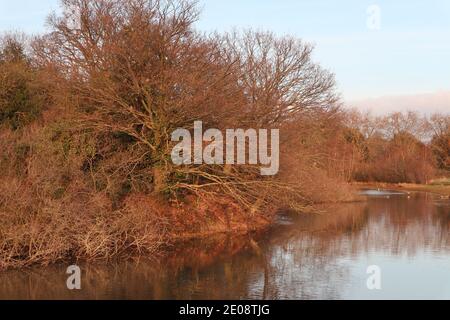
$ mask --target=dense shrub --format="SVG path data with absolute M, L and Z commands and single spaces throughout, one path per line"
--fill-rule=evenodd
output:
M 32 68 L 24 52 L 24 45 L 13 38 L 8 37 L 1 42 L 3 42 L 3 46 L 0 50 L 0 125 L 6 125 L 15 130 L 21 128 L 38 118 L 48 102 L 49 97 L 39 81 L 39 73 Z

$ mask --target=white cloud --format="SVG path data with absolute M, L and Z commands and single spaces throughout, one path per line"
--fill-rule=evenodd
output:
M 428 93 L 405 95 L 387 96 L 347 102 L 346 106 L 350 108 L 356 108 L 363 111 L 369 111 L 377 115 L 384 114 L 396 111 L 417 111 L 426 114 L 436 113 L 437 112 L 450 114 L 450 91 L 444 90 L 446 91 L 439 91 L 432 93 Z

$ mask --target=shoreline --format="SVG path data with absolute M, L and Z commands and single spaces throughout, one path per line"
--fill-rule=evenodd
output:
M 28 263 L 25 262 L 14 265 L 3 265 L 0 269 L 1 271 L 20 270 L 32 268 L 36 266 L 52 265 L 56 265 L 75 260 L 81 263 L 106 263 L 112 260 L 124 260 L 138 258 L 152 258 L 152 256 L 166 256 L 175 251 L 182 250 L 185 244 L 194 241 L 209 241 L 219 237 L 245 237 L 254 234 L 258 234 L 265 233 L 274 226 L 274 221 L 277 215 L 276 213 L 265 215 L 254 215 L 250 217 L 246 217 L 237 212 L 231 218 L 222 211 L 214 211 L 218 219 L 214 219 L 214 223 L 202 221 L 202 228 L 190 232 L 185 224 L 182 229 L 172 230 L 163 236 L 164 240 L 156 251 L 148 251 L 148 254 L 144 254 L 138 250 L 135 252 L 131 251 L 116 255 L 97 259 L 68 256 L 52 263 Z M 349 183 L 355 190 L 363 188 L 418 192 L 425 192 L 437 194 L 448 199 L 450 195 L 450 186 L 442 186 L 403 184 L 377 183 Z M 344 200 L 333 204 L 341 204 L 364 201 L 356 196 L 353 200 Z
M 428 185 L 412 184 L 402 183 L 398 184 L 390 183 L 379 183 L 375 182 L 365 183 L 361 183 L 352 183 L 351 185 L 359 188 L 363 187 L 365 188 L 386 189 L 398 191 L 413 192 L 424 192 L 436 194 L 448 199 L 450 198 L 450 185 Z

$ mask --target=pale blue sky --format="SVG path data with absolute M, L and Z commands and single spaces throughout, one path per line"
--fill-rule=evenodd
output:
M 206 31 L 222 31 L 231 30 L 233 26 L 272 30 L 279 34 L 292 34 L 316 44 L 314 59 L 325 67 L 336 73 L 339 88 L 345 98 L 349 101 L 388 96 L 401 96 L 450 91 L 450 0 L 381 0 L 377 1 L 359 0 L 225 0 L 201 0 L 202 14 L 197 28 Z M 44 30 L 45 17 L 53 9 L 57 8 L 58 0 L 0 0 L 0 31 L 14 29 L 29 32 L 40 32 Z M 367 27 L 367 8 L 375 3 L 381 10 L 381 28 L 378 32 Z

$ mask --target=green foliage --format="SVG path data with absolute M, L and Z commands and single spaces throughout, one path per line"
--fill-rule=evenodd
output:
M 0 89 L 0 123 L 7 123 L 12 129 L 16 130 L 33 121 L 40 115 L 41 108 L 33 100 L 32 94 L 25 79 L 17 79 L 17 81 L 12 88 L 4 88 Z
M 19 129 L 37 119 L 40 115 L 46 103 L 46 99 L 45 90 L 43 90 L 36 79 L 37 71 L 33 70 L 28 61 L 23 51 L 23 47 L 20 43 L 9 40 L 0 52 L 0 125 L 4 124 L 15 130 Z

